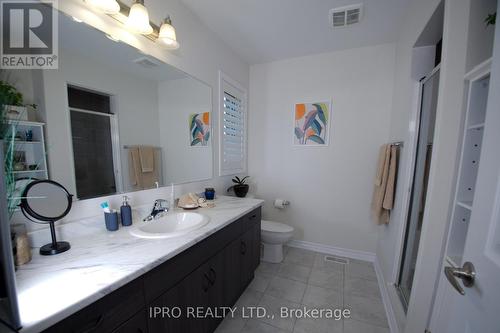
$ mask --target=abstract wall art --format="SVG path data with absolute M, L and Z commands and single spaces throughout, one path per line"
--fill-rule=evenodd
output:
M 211 130 L 210 123 L 210 112 L 206 112 L 202 113 L 194 113 L 189 115 L 189 124 L 190 142 L 190 146 L 194 147 L 199 146 L 209 146 Z
M 294 145 L 305 146 L 324 146 L 328 145 L 330 125 L 329 124 L 331 116 L 330 112 L 331 104 L 330 102 L 317 102 L 313 103 L 303 103 L 295 104 L 294 117 Z

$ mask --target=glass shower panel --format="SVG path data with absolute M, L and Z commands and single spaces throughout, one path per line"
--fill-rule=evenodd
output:
M 414 173 L 409 210 L 407 220 L 402 262 L 401 264 L 398 285 L 399 291 L 404 305 L 407 307 L 411 292 L 414 276 L 425 207 L 425 203 L 432 152 L 432 142 L 434 135 L 436 112 L 439 84 L 439 69 L 421 81 L 421 86 L 420 115 Z
M 112 139 L 110 118 L 104 114 L 93 113 L 71 110 L 71 125 L 77 195 L 78 199 L 84 199 L 113 194 L 116 193 L 115 175 L 114 172 Z

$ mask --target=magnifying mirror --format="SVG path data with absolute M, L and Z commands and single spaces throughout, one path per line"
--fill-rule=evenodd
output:
M 52 242 L 41 247 L 40 252 L 41 255 L 53 255 L 64 252 L 70 249 L 70 243 L 62 241 L 57 242 L 54 223 L 64 217 L 70 212 L 72 204 L 72 195 L 60 184 L 51 180 L 35 180 L 27 185 L 23 192 L 20 205 L 21 210 L 25 217 L 36 223 L 48 223 L 50 227 Z

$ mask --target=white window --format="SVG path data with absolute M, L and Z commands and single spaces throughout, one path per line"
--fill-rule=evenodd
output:
M 247 95 L 246 91 L 241 85 L 220 71 L 219 76 L 219 90 L 220 114 L 219 118 L 220 126 L 220 147 L 219 174 L 222 176 L 246 172 L 246 136 L 247 118 L 246 101 Z

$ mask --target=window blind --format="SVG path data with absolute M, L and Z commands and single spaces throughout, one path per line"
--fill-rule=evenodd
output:
M 221 175 L 227 175 L 244 172 L 246 163 L 246 141 L 245 137 L 246 133 L 246 115 L 244 99 L 246 94 L 225 81 L 221 86 L 223 90 L 221 93 L 222 100 L 221 107 L 221 159 L 220 170 Z

